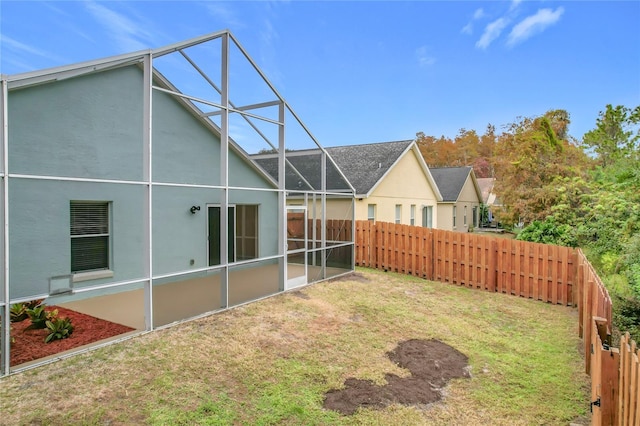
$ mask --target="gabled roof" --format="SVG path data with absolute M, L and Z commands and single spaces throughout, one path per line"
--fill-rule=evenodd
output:
M 495 178 L 477 178 L 478 184 L 482 192 L 483 203 L 489 206 L 501 205 L 501 203 L 494 192 L 493 193 L 493 189 L 495 182 Z
M 345 175 L 356 191 L 356 195 L 369 195 L 378 183 L 389 171 L 392 167 L 409 148 L 413 140 L 402 141 L 331 147 L 326 148 L 328 152 Z
M 356 197 L 361 198 L 368 197 L 403 156 L 410 151 L 414 152 L 428 181 L 432 187 L 438 201 L 443 199 L 414 140 L 399 141 L 332 147 L 324 148 L 338 168 L 327 162 L 327 190 L 340 190 L 351 185 L 355 190 Z M 310 190 L 310 186 L 316 188 L 315 183 L 320 181 L 320 168 L 312 165 L 317 163 L 316 156 L 320 156 L 320 150 L 306 150 L 302 151 L 291 151 L 284 153 L 288 162 L 285 169 L 286 189 L 291 190 Z M 277 153 L 253 155 L 252 159 L 273 177 L 277 177 Z M 342 175 L 349 181 L 346 183 Z
M 286 151 L 285 156 L 286 161 L 285 166 L 285 188 L 290 191 L 304 191 L 321 190 L 322 178 L 322 162 L 321 158 L 322 152 L 320 149 L 312 149 L 308 150 Z M 347 191 L 351 193 L 352 189 L 332 161 L 328 160 L 326 163 L 326 191 L 342 192 Z M 274 153 L 251 155 L 252 160 L 260 166 L 265 171 L 276 180 L 278 176 L 278 155 Z
M 461 167 L 452 167 L 430 168 L 431 173 L 442 195 L 444 202 L 456 202 L 458 199 L 468 177 L 471 176 L 478 199 L 482 201 L 482 195 L 474 174 L 473 172 L 473 168 L 468 166 L 463 166 Z
M 481 191 L 483 203 L 487 204 L 487 201 L 492 191 L 495 179 L 493 178 L 477 178 L 477 180 L 479 187 Z

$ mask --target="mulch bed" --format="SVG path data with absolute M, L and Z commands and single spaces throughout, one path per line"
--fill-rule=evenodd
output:
M 11 344 L 10 357 L 10 365 L 15 366 L 30 361 L 57 354 L 67 350 L 132 331 L 135 329 L 123 325 L 114 323 L 58 306 L 46 306 L 45 311 L 58 310 L 58 317 L 62 318 L 66 317 L 71 319 L 74 330 L 68 338 L 53 341 L 49 343 L 44 343 L 44 339 L 48 334 L 46 329 L 32 330 L 24 330 L 32 323 L 29 319 L 19 322 L 11 323 L 11 337 L 16 340 Z
M 442 388 L 453 378 L 469 378 L 468 357 L 450 346 L 437 340 L 423 340 L 413 339 L 399 343 L 395 350 L 387 353 L 388 358 L 400 367 L 408 369 L 412 375 L 403 378 L 393 374 L 386 374 L 387 385 L 379 386 L 369 380 L 350 378 L 346 380 L 344 389 L 331 390 L 325 394 L 324 408 L 337 411 L 346 415 L 353 415 L 359 407 L 376 408 L 383 408 L 391 404 L 413 405 L 418 406 L 435 402 L 442 398 Z

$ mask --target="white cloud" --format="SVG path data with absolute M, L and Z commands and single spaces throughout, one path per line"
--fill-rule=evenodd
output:
M 85 3 L 87 10 L 110 32 L 110 36 L 117 42 L 119 48 L 125 52 L 129 52 L 149 48 L 153 38 L 149 32 L 144 29 L 145 25 L 133 21 L 127 17 L 112 10 L 98 3 L 92 1 Z
M 488 24 L 485 28 L 484 32 L 481 37 L 476 43 L 476 47 L 482 49 L 486 49 L 495 39 L 499 37 L 502 31 L 508 24 L 508 20 L 504 17 L 496 20 Z
M 469 22 L 468 24 L 464 26 L 461 30 L 462 33 L 471 35 L 473 32 L 473 26 L 472 22 Z
M 418 61 L 419 67 L 428 67 L 436 63 L 436 58 L 429 54 L 429 48 L 426 46 L 422 46 L 416 49 L 415 55 Z
M 536 14 L 527 17 L 513 27 L 508 37 L 507 45 L 512 46 L 526 40 L 532 36 L 543 31 L 548 27 L 558 22 L 564 11 L 563 7 L 559 7 L 554 11 L 547 8 L 538 10 Z
M 41 57 L 50 61 L 57 62 L 64 62 L 60 56 L 54 55 L 48 52 L 26 44 L 10 38 L 5 35 L 0 34 L 0 43 L 2 46 L 4 48 L 18 54 L 26 53 L 32 55 Z
M 471 35 L 473 32 L 473 21 L 481 19 L 486 16 L 482 8 L 478 8 L 474 13 L 471 21 L 468 22 L 461 30 L 461 32 L 467 34 Z
M 230 7 L 223 3 L 217 2 L 207 2 L 206 7 L 209 13 L 217 19 L 221 21 L 223 25 L 228 28 L 236 30 L 245 27 L 244 23 L 239 19 Z
M 522 0 L 512 0 L 509 10 L 510 12 L 514 10 L 518 7 Z

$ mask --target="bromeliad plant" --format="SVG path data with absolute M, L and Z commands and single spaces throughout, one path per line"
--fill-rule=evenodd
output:
M 29 317 L 29 311 L 41 305 L 44 299 L 37 299 L 32 301 L 13 304 L 10 308 L 10 322 L 21 322 Z
M 74 329 L 70 318 L 55 318 L 51 320 L 46 320 L 46 327 L 48 331 L 48 334 L 45 338 L 45 343 L 49 343 L 55 340 L 64 339 L 70 336 Z
M 20 322 L 28 318 L 27 308 L 24 303 L 17 303 L 11 305 L 10 310 L 10 322 Z
M 52 311 L 46 311 L 44 305 L 40 305 L 28 310 L 27 311 L 31 321 L 31 324 L 24 330 L 35 329 L 43 329 L 47 327 L 46 321 L 51 321 L 57 318 L 58 314 L 58 310 L 56 309 Z

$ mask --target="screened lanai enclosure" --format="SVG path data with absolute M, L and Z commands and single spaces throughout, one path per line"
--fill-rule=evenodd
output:
M 353 190 L 328 154 L 231 33 L 222 31 L 165 47 L 24 74 L 1 76 L 2 144 L 0 165 L 2 238 L 0 256 L 3 266 L 0 297 L 1 335 L 1 376 L 50 362 L 51 358 L 12 361 L 21 347 L 21 335 L 9 312 L 21 304 L 41 299 L 46 306 L 63 308 L 130 327 L 127 336 L 205 315 L 354 271 L 353 214 Z M 291 157 L 312 149 L 314 157 L 299 171 Z M 268 172 L 253 156 L 270 154 L 276 167 Z M 327 208 L 327 200 L 338 201 L 339 208 Z M 94 346 L 110 343 L 101 339 Z

